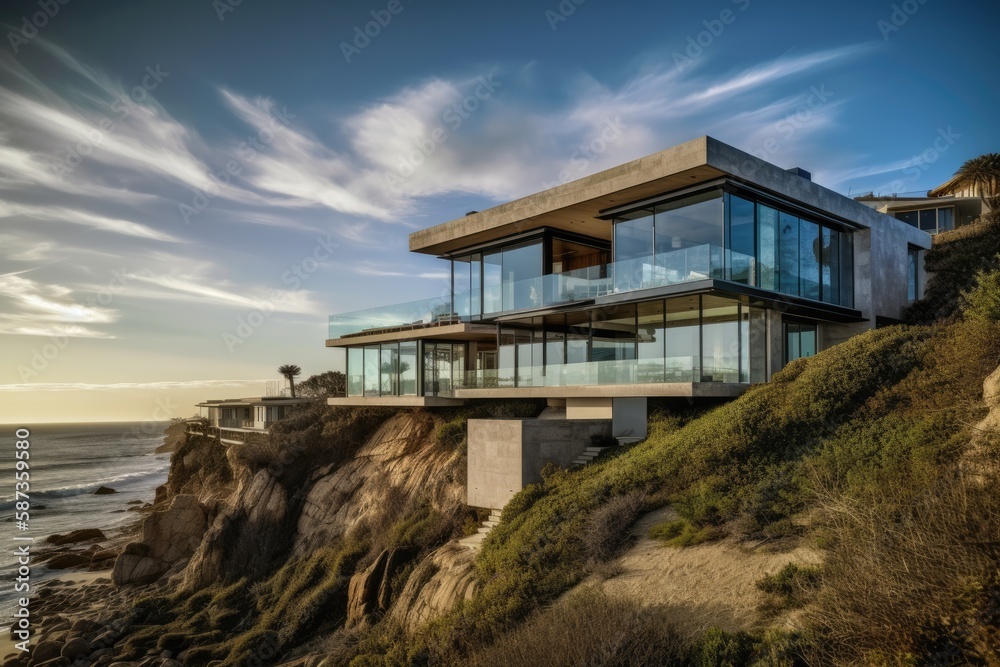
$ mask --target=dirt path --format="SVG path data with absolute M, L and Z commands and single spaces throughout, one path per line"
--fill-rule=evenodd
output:
M 592 578 L 585 583 L 599 586 L 610 595 L 634 598 L 646 604 L 661 604 L 676 609 L 675 623 L 682 632 L 696 634 L 713 627 L 719 627 L 730 631 L 751 629 L 762 624 L 757 610 L 764 597 L 754 584 L 768 574 L 773 574 L 789 563 L 816 564 L 820 562 L 819 552 L 806 547 L 799 547 L 789 551 L 773 553 L 761 548 L 749 551 L 746 546 L 732 539 L 684 548 L 666 547 L 660 542 L 648 538 L 648 531 L 653 525 L 674 518 L 673 511 L 668 508 L 650 513 L 639 520 L 632 530 L 638 539 L 637 543 L 615 562 L 612 570 L 620 573 L 601 583 Z M 772 619 L 771 624 L 787 625 L 790 618 Z

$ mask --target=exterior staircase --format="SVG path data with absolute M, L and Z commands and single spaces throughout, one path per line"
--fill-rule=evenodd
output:
M 459 539 L 459 543 L 474 552 L 478 551 L 483 541 L 492 529 L 500 523 L 501 509 L 491 509 L 490 514 L 488 519 L 482 523 L 475 534 Z
M 587 447 L 582 454 L 575 459 L 572 464 L 573 467 L 585 465 L 590 463 L 602 453 L 611 447 Z

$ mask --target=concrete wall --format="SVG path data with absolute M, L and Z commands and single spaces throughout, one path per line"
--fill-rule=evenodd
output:
M 566 468 L 590 445 L 593 436 L 611 436 L 611 420 L 472 419 L 468 424 L 468 505 L 475 507 L 500 509 L 519 491 L 529 484 L 541 482 L 541 470 L 549 463 Z

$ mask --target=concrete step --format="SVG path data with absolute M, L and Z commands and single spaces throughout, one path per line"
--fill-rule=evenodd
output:
M 491 509 L 488 519 L 480 524 L 475 534 L 459 539 L 458 542 L 467 548 L 473 551 L 478 551 L 483 541 L 486 537 L 500 522 L 501 510 L 497 509 Z
M 610 447 L 587 447 L 574 461 L 572 465 L 577 466 L 586 465 L 590 463 L 606 450 Z

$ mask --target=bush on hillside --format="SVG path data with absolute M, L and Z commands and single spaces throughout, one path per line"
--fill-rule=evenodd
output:
M 907 312 L 907 320 L 915 323 L 928 324 L 941 320 L 952 320 L 957 317 L 961 302 L 960 295 L 975 288 L 977 272 L 991 267 L 996 270 L 995 260 L 1000 250 L 1000 210 L 995 210 L 973 223 L 935 236 L 933 247 L 925 253 L 925 270 L 934 277 L 928 282 L 924 291 L 924 298 L 912 304 Z
M 493 667 L 499 665 L 517 665 L 521 667 L 576 667 L 580 665 L 600 665 L 604 667 L 655 667 L 686 664 L 687 648 L 666 618 L 665 610 L 657 607 L 644 607 L 635 602 L 612 598 L 595 590 L 587 589 L 573 593 L 565 599 L 538 613 L 520 628 L 502 637 L 493 645 L 479 652 L 468 661 L 469 667 Z
M 963 311 L 966 317 L 986 322 L 1000 322 L 1000 255 L 996 257 L 997 270 L 990 271 L 982 270 L 976 274 L 976 286 L 970 290 L 962 293 Z

